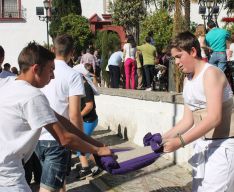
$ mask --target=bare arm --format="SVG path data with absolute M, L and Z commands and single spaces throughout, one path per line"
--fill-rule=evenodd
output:
M 89 113 L 93 108 L 93 101 L 89 101 L 88 103 L 87 101 L 84 108 L 81 112 L 81 116 L 83 117 Z
M 80 138 L 84 141 L 85 141 L 95 146 L 99 147 L 103 147 L 104 145 L 105 144 L 101 143 L 98 141 L 89 136 L 85 135 L 82 130 L 76 128 L 69 120 L 64 117 L 60 115 L 55 112 L 57 118 L 64 128 L 65 129 L 69 132 L 74 134 Z
M 72 124 L 76 127 L 82 130 L 83 130 L 83 120 L 81 114 L 81 101 L 80 96 L 72 96 L 70 97 L 69 98 L 69 117 Z
M 186 132 L 192 127 L 194 122 L 193 117 L 192 111 L 189 109 L 188 105 L 185 105 L 184 107 L 184 111 L 182 119 L 171 129 L 163 135 L 163 140 L 166 140 L 167 139 L 176 137 L 178 133 L 182 134 Z
M 70 133 L 58 122 L 50 124 L 49 124 L 44 127 L 55 137 L 55 138 L 61 145 L 70 149 L 74 150 L 78 150 L 85 153 L 90 152 L 88 153 L 96 154 L 100 156 L 107 155 L 111 155 L 111 152 L 109 148 L 105 147 L 98 147 L 87 142 L 81 139 L 81 138 L 74 134 Z

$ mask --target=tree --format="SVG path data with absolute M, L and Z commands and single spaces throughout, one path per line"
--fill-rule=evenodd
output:
M 61 18 L 61 24 L 58 29 L 57 32 L 58 36 L 60 34 L 64 34 L 64 33 L 68 34 L 72 36 L 75 42 L 75 49 L 77 53 L 86 48 L 90 43 L 92 39 L 92 34 L 90 30 L 88 21 L 85 17 L 78 15 L 72 14 L 67 15 L 69 16 L 65 16 Z
M 141 43 L 143 43 L 145 38 L 148 34 L 149 30 L 150 31 L 156 32 L 154 34 L 154 39 L 156 43 L 156 46 L 157 50 L 161 51 L 164 47 L 165 49 L 169 43 L 170 40 L 172 35 L 173 24 L 173 20 L 170 16 L 166 10 L 162 9 L 157 11 L 151 15 L 147 16 L 145 20 L 142 23 L 141 21 L 140 30 L 141 30 L 140 39 Z
M 184 8 L 185 14 L 184 18 L 185 24 L 185 30 L 190 30 L 190 11 L 191 1 L 189 0 L 184 0 Z
M 135 0 L 127 1 L 123 0 L 119 0 L 117 1 L 112 2 L 114 3 L 110 3 L 110 9 L 112 13 L 113 23 L 117 25 L 123 26 L 128 34 L 132 34 L 135 35 L 137 41 L 138 41 L 139 33 L 139 23 L 145 18 L 146 14 L 146 8 L 142 0 Z
M 56 37 L 57 35 L 58 30 L 60 25 L 61 25 L 61 18 L 68 15 L 72 13 L 76 15 L 80 15 L 82 14 L 82 10 L 80 0 L 53 0 L 52 3 L 52 20 L 50 24 L 50 30 L 49 32 L 52 38 Z

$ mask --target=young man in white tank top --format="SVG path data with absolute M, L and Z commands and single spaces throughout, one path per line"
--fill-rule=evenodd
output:
M 202 61 L 200 45 L 195 36 L 189 32 L 182 32 L 171 43 L 171 54 L 175 59 L 175 63 L 180 68 L 183 73 L 188 74 L 184 82 L 184 88 L 183 92 L 184 102 L 184 114 L 181 120 L 170 130 L 163 135 L 164 152 L 173 152 L 182 147 L 196 140 L 196 143 L 194 149 L 194 156 L 192 157 L 193 175 L 193 183 L 192 192 L 230 192 L 234 190 L 234 126 L 230 125 L 233 101 L 233 95 L 230 87 L 224 73 L 216 67 Z M 195 117 L 199 116 L 199 119 Z

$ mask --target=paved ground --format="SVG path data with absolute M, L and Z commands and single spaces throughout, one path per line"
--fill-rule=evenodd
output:
M 152 192 L 187 192 L 191 191 L 191 175 L 188 171 L 181 167 L 173 164 L 170 160 L 160 157 L 156 162 L 149 166 L 140 170 L 124 175 L 111 175 L 105 172 L 101 173 L 103 174 L 97 178 L 89 178 L 85 180 L 81 181 L 77 181 L 75 177 L 77 173 L 76 167 L 80 165 L 76 158 L 73 158 L 73 163 L 74 165 L 71 174 L 68 179 L 67 184 L 67 188 L 68 192 L 96 192 L 100 191 L 115 192 Z M 115 134 L 110 130 L 106 130 L 98 128 L 94 135 L 95 138 L 113 147 L 139 147 L 132 143 L 123 139 Z

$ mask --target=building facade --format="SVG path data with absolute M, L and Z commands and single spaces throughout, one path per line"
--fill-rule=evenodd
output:
M 17 58 L 19 54 L 23 47 L 25 47 L 27 43 L 31 41 L 35 41 L 41 44 L 46 44 L 47 40 L 47 35 L 46 22 L 40 21 L 36 13 L 36 7 L 43 7 L 43 0 L 0 0 L 0 44 L 4 47 L 6 55 L 5 58 L 4 63 L 7 62 L 14 66 L 18 67 Z M 81 0 L 82 11 L 82 15 L 89 18 L 95 14 L 95 13 L 100 16 L 104 13 L 104 14 L 108 13 L 109 9 L 109 2 L 114 0 Z M 198 5 L 193 4 L 191 10 L 191 21 L 195 21 L 197 23 L 204 23 L 201 17 L 198 13 Z M 221 14 L 218 19 L 220 21 L 222 17 L 226 17 L 225 12 L 221 12 Z

